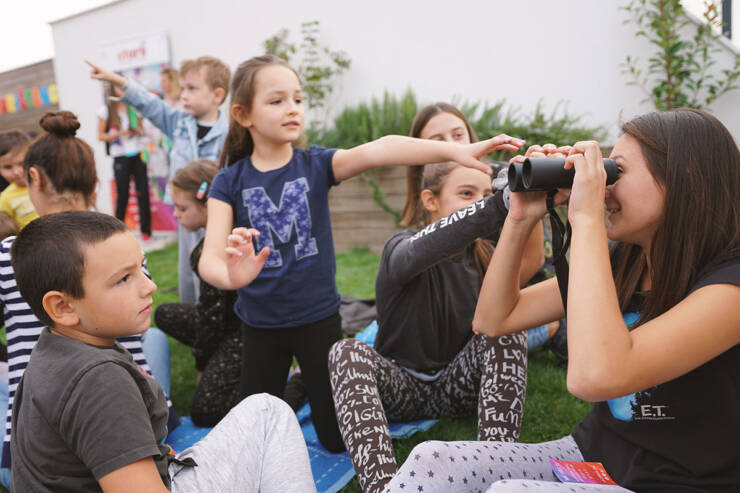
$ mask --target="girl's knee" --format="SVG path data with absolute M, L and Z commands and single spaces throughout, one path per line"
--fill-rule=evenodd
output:
M 247 413 L 259 411 L 269 411 L 270 413 L 281 414 L 289 413 L 294 414 L 291 408 L 286 402 L 279 398 L 267 393 L 260 393 L 251 395 L 243 399 L 231 412 Z
M 350 354 L 367 354 L 369 347 L 366 343 L 352 338 L 347 338 L 335 342 L 330 349 L 329 354 L 329 368 L 330 372 L 334 371 L 350 358 Z
M 450 445 L 446 442 L 437 440 L 429 440 L 416 445 L 410 453 L 407 460 L 412 459 L 412 457 L 415 464 L 434 461 L 440 455 L 441 451 L 445 448 L 445 444 Z

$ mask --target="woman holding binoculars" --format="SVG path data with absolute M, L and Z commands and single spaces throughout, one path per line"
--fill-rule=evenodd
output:
M 611 155 L 621 170 L 616 184 L 606 187 L 606 175 L 598 142 L 579 142 L 570 149 L 564 166 L 576 168 L 567 212 L 572 228 L 568 291 L 568 390 L 579 398 L 596 403 L 593 409 L 569 436 L 551 442 L 532 444 L 489 442 L 426 442 L 416 447 L 385 491 L 467 491 L 471 489 L 491 492 L 608 491 L 668 492 L 685 491 L 719 492 L 740 491 L 740 219 L 740 152 L 728 130 L 715 118 L 699 110 L 682 109 L 642 115 L 626 123 Z M 522 246 L 545 212 L 545 192 L 512 193 L 509 213 L 482 287 L 473 324 L 475 330 L 492 336 L 513 333 L 566 314 L 555 278 L 520 291 L 518 277 Z M 600 462 L 617 485 L 558 483 L 549 460 Z M 563 203 L 569 193 L 560 191 L 555 201 Z

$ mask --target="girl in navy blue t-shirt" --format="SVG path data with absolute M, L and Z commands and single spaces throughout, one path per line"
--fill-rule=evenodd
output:
M 292 147 L 302 134 L 304 115 L 301 86 L 297 74 L 280 58 L 268 55 L 253 58 L 239 65 L 232 82 L 231 122 L 221 159 L 222 170 L 214 181 L 209 197 L 207 231 L 199 269 L 203 279 L 220 289 L 238 289 L 235 311 L 241 320 L 244 345 L 241 392 L 245 396 L 260 392 L 281 396 L 294 356 L 301 366 L 318 438 L 328 450 L 336 452 L 345 449 L 335 419 L 328 373 L 328 350 L 341 336 L 339 310 L 340 300 L 335 281 L 335 260 L 329 213 L 328 194 L 329 188 L 366 170 L 383 165 L 408 165 L 452 161 L 490 173 L 490 167 L 480 161 L 480 157 L 496 149 L 517 150 L 524 142 L 504 135 L 470 145 L 388 136 L 348 150 L 325 149 L 316 147 L 305 150 Z

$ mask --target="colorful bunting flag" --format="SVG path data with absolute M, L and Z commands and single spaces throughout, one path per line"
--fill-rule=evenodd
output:
M 41 86 L 25 89 L 21 86 L 17 86 L 16 92 L 0 95 L 0 114 L 10 113 L 14 113 L 32 108 L 42 107 L 58 103 L 58 98 L 57 89 L 55 83 L 48 86 Z

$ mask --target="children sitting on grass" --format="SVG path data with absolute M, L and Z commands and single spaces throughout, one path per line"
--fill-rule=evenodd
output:
M 95 211 L 70 211 L 45 216 L 24 229 L 13 244 L 11 255 L 19 290 L 36 316 L 46 325 L 32 353 L 29 364 L 17 390 L 13 421 L 15 431 L 11 445 L 13 454 L 12 483 L 14 491 L 55 492 L 61 491 L 90 492 L 158 492 L 315 491 L 307 451 L 296 417 L 285 403 L 266 394 L 256 395 L 242 401 L 203 439 L 177 456 L 164 441 L 167 435 L 167 401 L 160 385 L 135 363 L 130 353 L 115 341 L 119 337 L 137 335 L 149 329 L 153 293 L 156 287 L 143 270 L 144 256 L 136 239 L 118 219 Z

